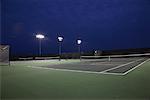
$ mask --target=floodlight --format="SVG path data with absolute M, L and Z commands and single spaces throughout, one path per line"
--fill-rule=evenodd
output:
M 81 45 L 79 45 L 83 42 L 82 41 L 81 39 L 77 39 L 78 49 L 80 61 L 81 59 Z
M 62 42 L 63 41 L 63 37 L 59 36 L 58 39 L 59 42 Z
M 81 40 L 77 40 L 77 44 L 80 45 L 82 41 Z
M 42 46 L 41 40 L 45 38 L 45 36 L 41 34 L 36 34 L 36 38 L 39 39 L 39 56 L 41 56 L 42 52 L 42 47 L 41 44 Z
M 95 54 L 99 53 L 96 51 L 98 50 L 93 51 L 95 52 Z
M 60 58 L 59 56 L 59 62 L 61 59 L 62 45 L 63 37 L 62 36 L 58 36 L 59 48 L 59 54 Z
M 45 36 L 41 34 L 37 34 L 36 37 L 36 38 L 41 39 L 45 38 Z

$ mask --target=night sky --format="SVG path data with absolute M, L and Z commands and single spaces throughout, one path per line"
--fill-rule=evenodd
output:
M 79 36 L 83 40 L 82 45 L 82 51 L 89 51 L 98 49 L 101 50 L 124 49 L 133 48 L 150 48 L 150 0 L 1 0 L 1 32 L 1 44 L 9 44 L 11 47 L 11 53 L 14 55 L 33 55 L 38 54 L 38 41 L 35 37 L 35 33 L 43 33 L 46 37 L 42 42 L 43 54 L 49 54 L 58 52 L 58 46 L 57 39 L 58 33 L 64 37 L 63 46 L 63 52 L 76 52 L 77 50 L 76 40 Z

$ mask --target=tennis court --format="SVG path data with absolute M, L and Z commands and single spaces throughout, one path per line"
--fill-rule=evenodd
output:
M 80 61 L 78 60 L 75 62 L 71 63 L 67 63 L 52 65 L 47 65 L 35 67 L 33 66 L 29 66 L 27 67 L 42 68 L 47 68 L 56 70 L 67 71 L 80 72 L 89 73 L 106 74 L 121 75 L 125 75 L 127 74 L 136 68 L 143 64 L 147 61 L 149 60 L 149 54 L 142 54 L 138 55 L 129 55 L 105 56 L 96 56 L 98 57 L 92 56 L 82 56 L 82 59 Z
M 122 63 L 117 63 L 114 61 L 109 62 L 92 60 L 86 60 L 82 59 L 82 61 L 78 60 L 61 60 L 63 61 L 55 60 L 43 60 L 21 61 L 11 61 L 11 62 L 10 66 L 0 66 L 1 70 L 1 94 L 2 100 L 149 100 L 150 96 L 149 94 L 150 92 L 149 86 L 150 82 L 150 77 L 149 79 L 150 71 L 150 61 L 147 61 L 146 62 L 147 57 L 146 59 L 137 61 L 137 63 L 146 61 L 145 63 L 144 63 L 135 70 L 124 76 L 120 75 L 104 74 L 97 74 L 97 70 L 93 68 L 88 70 L 90 71 L 88 72 L 93 72 L 92 74 L 87 72 L 80 68 L 79 69 L 75 69 L 72 71 L 67 71 L 69 70 L 75 68 L 70 65 L 78 66 L 76 65 L 82 65 L 82 67 L 85 65 L 92 64 L 89 66 L 96 66 L 100 64 L 98 63 L 102 63 L 108 67 L 109 63 L 110 64 L 109 68 L 105 69 L 115 68 L 111 65 L 113 64 L 117 64 L 115 66 L 121 65 Z M 62 66 L 65 67 L 63 66 L 67 65 L 66 70 L 64 67 L 63 69 L 51 67 L 54 66 L 58 67 Z M 131 62 L 136 60 L 138 59 L 131 60 L 124 62 L 126 63 Z M 113 60 L 117 60 L 118 62 L 118 59 L 110 59 Z M 71 67 L 70 69 L 67 67 Z M 102 65 L 99 66 L 102 67 Z M 110 70 L 113 71 L 115 70 Z

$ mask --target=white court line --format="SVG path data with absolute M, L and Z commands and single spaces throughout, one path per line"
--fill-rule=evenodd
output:
M 91 73 L 101 73 L 99 72 L 87 71 L 74 70 L 68 69 L 61 69 L 55 68 L 43 67 L 30 66 L 27 66 L 27 67 L 40 69 L 48 69 L 52 70 L 65 71 L 78 72 Z
M 106 70 L 105 70 L 101 72 L 105 72 L 115 69 L 128 65 L 137 61 L 139 61 L 143 59 L 139 59 L 137 60 L 123 64 L 120 65 Z
M 68 71 L 73 72 L 78 72 L 83 73 L 96 74 L 101 74 L 114 75 L 123 75 L 121 76 L 128 74 L 126 72 L 124 73 L 112 73 L 108 72 L 110 73 L 106 72 L 105 71 L 107 70 L 99 72 L 89 71 L 83 71 L 77 70 L 63 69 L 58 69 L 54 68 L 42 67 L 31 66 L 27 66 L 27 67 L 41 69 L 46 69 L 53 70 L 62 71 L 66 71 L 70 72 Z M 131 61 L 133 62 L 126 63 L 126 65 L 130 63 L 132 63 L 136 61 Z M 124 65 L 125 67 L 125 64 L 123 64 L 122 66 L 120 64 L 121 67 Z M 137 59 L 139 60 L 135 60 L 138 61 L 142 59 Z M 146 61 L 142 62 L 145 63 L 145 62 Z M 114 70 L 116 68 L 115 66 Z M 139 65 L 140 67 L 140 64 Z M 141 65 L 142 65 L 142 64 L 141 63 Z M 118 67 L 118 66 L 117 65 L 117 67 Z M 112 68 L 111 67 L 111 69 L 112 69 Z M 134 69 L 135 69 L 135 68 L 134 67 Z M 108 70 L 109 70 L 109 69 L 108 68 Z M 132 70 L 133 70 L 133 69 L 132 68 Z M 129 71 L 128 72 L 129 74 Z
M 116 75 L 123 76 L 125 74 L 121 73 L 117 73 L 107 72 L 100 72 L 100 74 L 104 74 L 108 75 L 106 74 L 111 75 Z
M 111 73 L 101 72 L 87 71 L 74 70 L 66 69 L 59 69 L 53 68 L 41 67 L 31 66 L 27 66 L 27 67 L 41 69 L 46 69 L 60 71 L 66 71 L 70 72 L 68 71 L 73 72 L 85 73 L 92 74 L 102 74 L 115 75 L 124 75 L 121 73 Z
M 144 61 L 136 66 L 122 74 L 125 75 L 134 70 L 138 67 L 142 65 L 148 61 L 150 60 L 150 59 L 148 59 Z

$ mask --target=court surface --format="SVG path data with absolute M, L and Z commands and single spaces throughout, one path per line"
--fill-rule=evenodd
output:
M 0 81 L 1 87 L 1 99 L 4 100 L 149 100 L 150 98 L 150 77 L 149 79 L 150 73 L 150 61 L 143 60 L 141 59 L 129 59 L 124 62 L 123 58 L 122 60 L 123 62 L 119 61 L 122 59 L 112 59 L 115 60 L 110 62 L 106 61 L 94 60 L 87 61 L 87 60 L 82 61 L 78 60 L 64 60 L 60 61 L 56 60 L 44 60 L 22 61 L 15 61 L 11 62 L 10 66 L 0 66 L 1 74 L 0 73 L 1 83 Z M 136 69 L 125 75 L 101 74 L 96 74 L 100 71 L 105 71 L 113 73 L 125 73 L 119 70 L 125 70 L 127 64 L 132 69 L 130 64 L 137 66 Z M 106 69 L 101 65 L 105 65 Z M 84 69 L 84 65 L 88 70 Z M 119 66 L 117 69 L 114 67 Z M 91 69 L 87 68 L 91 66 Z M 119 67 L 124 65 L 124 67 Z M 64 68 L 59 68 L 62 66 Z M 70 69 L 68 68 L 70 65 Z M 77 67 L 76 69 L 73 67 Z
M 93 59 L 83 60 L 76 62 L 72 63 L 68 63 L 52 65 L 41 66 L 38 68 L 47 68 L 59 70 L 66 71 L 83 72 L 87 73 L 91 73 L 106 74 L 122 75 L 126 75 L 127 74 L 134 69 L 138 67 L 150 59 L 142 57 L 141 57 L 137 58 L 112 58 L 111 60 L 105 59 Z M 33 67 L 35 66 L 31 66 L 29 67 Z

